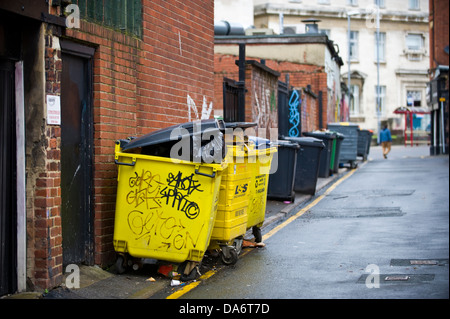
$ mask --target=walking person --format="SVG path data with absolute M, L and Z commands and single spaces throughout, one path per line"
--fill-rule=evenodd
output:
M 387 159 L 387 155 L 390 151 L 391 149 L 391 145 L 392 141 L 391 134 L 390 130 L 389 130 L 387 125 L 386 124 L 382 130 L 381 129 L 380 136 L 380 141 L 382 146 L 382 150 L 384 158 Z

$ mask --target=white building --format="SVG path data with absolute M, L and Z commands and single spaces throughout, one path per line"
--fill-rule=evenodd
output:
M 361 128 L 378 131 L 378 123 L 388 122 L 391 129 L 400 133 L 405 127 L 404 116 L 393 113 L 396 108 L 407 105 L 426 107 L 426 92 L 429 65 L 428 38 L 428 0 L 258 0 L 253 0 L 253 28 L 245 31 L 249 34 L 265 32 L 278 34 L 283 33 L 305 33 L 305 19 L 317 19 L 319 32 L 324 32 L 336 45 L 345 64 L 341 69 L 342 81 L 347 84 L 348 68 L 348 49 L 350 45 L 350 59 L 351 89 L 353 97 L 350 107 L 350 121 L 359 123 Z M 226 20 L 237 23 L 244 12 L 251 15 L 248 5 L 251 1 L 247 0 L 215 0 L 216 10 L 216 20 Z M 414 124 L 416 129 L 425 130 L 429 122 L 429 116 L 415 115 Z M 377 26 L 376 21 L 377 11 L 378 4 L 380 21 L 379 28 L 380 39 L 379 46 L 379 68 L 377 61 Z M 380 101 L 381 113 L 377 114 L 377 82 L 380 86 Z M 350 42 L 348 36 L 348 12 L 354 13 L 350 17 Z M 240 23 L 247 26 L 252 22 L 247 18 Z M 379 69 L 379 82 L 376 74 Z

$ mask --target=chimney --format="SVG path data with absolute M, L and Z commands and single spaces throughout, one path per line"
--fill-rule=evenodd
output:
M 322 21 L 317 19 L 311 18 L 302 20 L 300 20 L 306 24 L 305 30 L 307 34 L 310 34 L 319 33 L 318 25 L 315 23 Z

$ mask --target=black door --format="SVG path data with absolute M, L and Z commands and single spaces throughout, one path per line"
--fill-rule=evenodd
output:
M 81 52 L 77 52 L 78 45 L 73 46 L 61 43 L 63 51 L 62 57 L 63 63 L 61 91 L 61 197 L 62 201 L 61 210 L 62 226 L 63 264 L 80 263 L 93 264 L 93 221 L 91 193 L 92 185 L 92 154 L 93 132 L 92 105 L 92 75 L 91 58 L 83 53 L 83 46 Z
M 16 197 L 16 164 L 15 103 L 15 99 L 14 62 L 7 60 L 0 60 L 0 295 L 15 292 L 17 287 L 16 255 L 17 241 L 17 224 Z

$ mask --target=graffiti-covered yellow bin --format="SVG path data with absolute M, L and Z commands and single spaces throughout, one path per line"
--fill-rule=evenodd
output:
M 115 162 L 118 168 L 118 181 L 113 243 L 115 251 L 120 254 L 116 266 L 122 267 L 120 256 L 131 256 L 137 258 L 147 258 L 178 263 L 186 261 L 201 261 L 208 246 L 216 215 L 219 197 L 219 187 L 221 182 L 222 172 L 226 167 L 226 162 L 218 164 L 197 163 L 190 161 L 178 160 L 167 157 L 153 156 L 123 152 L 121 148 L 121 142 L 117 140 L 115 148 Z

